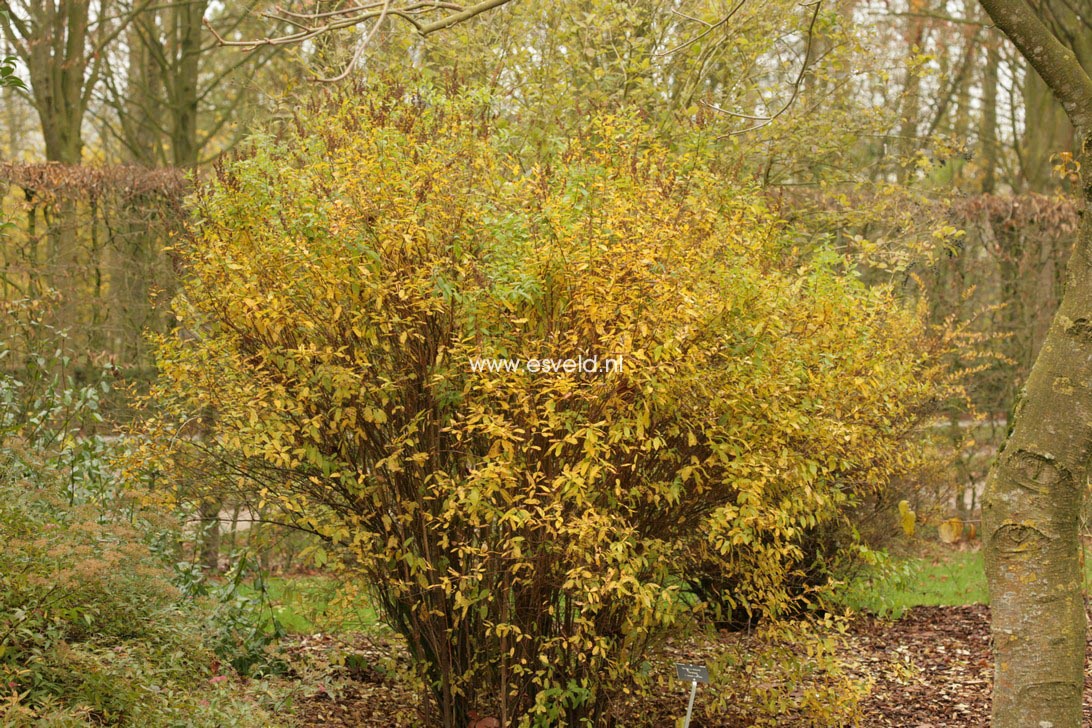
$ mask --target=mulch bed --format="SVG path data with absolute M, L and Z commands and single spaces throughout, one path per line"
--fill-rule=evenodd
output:
M 859 651 L 859 662 L 868 666 L 875 682 L 872 692 L 864 702 L 864 725 L 873 728 L 938 728 L 952 726 L 988 728 L 992 673 L 992 660 L 989 643 L 989 608 L 981 605 L 957 607 L 915 607 L 894 623 L 864 618 L 855 625 L 851 641 Z M 1085 683 L 1084 726 L 1092 726 L 1092 674 L 1086 669 Z M 1086 645 L 1086 661 L 1092 666 L 1092 639 Z
M 419 714 L 420 695 L 408 686 L 408 681 L 400 678 L 399 673 L 405 674 L 409 671 L 408 657 L 394 639 L 375 634 L 355 634 L 347 639 L 322 634 L 298 637 L 285 644 L 286 650 L 298 663 L 342 663 L 330 680 L 313 684 L 295 701 L 296 725 L 308 727 L 414 726 L 420 723 Z
M 989 641 L 989 608 L 976 605 L 959 607 L 917 607 L 907 611 L 897 622 L 866 617 L 857 618 L 849 633 L 846 656 L 848 672 L 873 681 L 872 693 L 862 702 L 863 726 L 870 728 L 907 728 L 988 727 L 992 670 Z M 392 674 L 365 668 L 351 680 L 342 682 L 336 692 L 317 691 L 297 701 L 297 722 L 304 726 L 411 726 L 417 723 L 419 696 L 406 689 Z M 364 636 L 355 639 L 351 649 L 373 656 L 376 664 L 391 653 L 391 643 Z M 331 647 L 322 643 L 323 638 L 302 638 L 296 649 L 319 651 Z M 1084 724 L 1092 726 L 1092 704 L 1086 700 Z M 646 715 L 658 725 L 664 725 L 653 709 Z M 1092 695 L 1092 674 L 1086 681 L 1086 695 Z M 784 723 L 785 728 L 793 728 L 792 721 Z
M 917 607 L 907 611 L 900 620 L 889 622 L 868 618 L 858 620 L 851 634 L 850 645 L 855 671 L 874 680 L 873 690 L 863 702 L 864 726 L 910 728 L 939 728 L 943 726 L 988 726 L 992 670 L 989 642 L 989 611 L 984 605 L 959 607 Z

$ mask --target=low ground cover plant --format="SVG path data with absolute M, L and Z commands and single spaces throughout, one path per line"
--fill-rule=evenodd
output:
M 278 723 L 264 705 L 241 688 L 227 652 L 218 654 L 208 635 L 219 633 L 221 612 L 210 601 L 196 601 L 181 593 L 176 562 L 180 537 L 177 522 L 142 507 L 135 490 L 113 470 L 112 459 L 126 442 L 97 434 L 99 396 L 106 390 L 100 382 L 77 384 L 65 369 L 66 361 L 61 353 L 40 355 L 21 379 L 11 374 L 0 379 L 0 529 L 5 541 L 0 553 L 0 721 L 3 725 L 266 726 Z M 6 311 L 5 315 L 23 315 L 26 311 Z

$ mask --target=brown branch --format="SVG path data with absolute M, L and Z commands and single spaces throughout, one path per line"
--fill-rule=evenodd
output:
M 299 30 L 283 35 L 247 40 L 228 40 L 206 20 L 203 25 L 212 33 L 219 45 L 252 50 L 259 47 L 298 44 L 327 33 L 356 26 L 374 20 L 375 24 L 357 50 L 347 69 L 330 80 L 337 80 L 344 77 L 374 36 L 379 25 L 390 18 L 399 18 L 411 25 L 417 33 L 423 36 L 445 29 L 506 4 L 512 0 L 484 0 L 468 6 L 434 0 L 418 0 L 399 7 L 389 0 L 382 0 L 340 9 L 313 13 L 301 13 L 279 8 L 263 13 L 265 17 L 291 25 Z M 427 22 L 424 19 L 428 13 L 451 11 L 437 19 Z
M 717 29 L 727 24 L 744 5 L 748 0 L 738 0 L 737 4 L 731 8 L 725 16 L 715 23 L 709 23 L 675 11 L 676 14 L 693 21 L 698 22 L 706 26 L 705 30 L 696 36 L 672 48 L 662 52 L 653 54 L 658 57 L 671 55 L 683 50 L 700 41 L 709 35 Z
M 881 14 L 885 17 L 910 18 L 919 18 L 936 20 L 951 24 L 985 28 L 994 27 L 991 23 L 978 20 L 953 16 L 937 12 L 919 11 L 915 12 L 885 12 Z
M 368 47 L 376 33 L 386 18 L 390 9 L 390 0 L 385 0 L 380 14 L 365 37 L 359 43 L 350 60 L 346 65 L 342 72 L 331 77 L 321 77 L 317 80 L 324 82 L 336 82 L 345 78 L 359 61 L 363 53 L 364 49 Z
M 458 12 L 454 13 L 441 19 L 420 28 L 419 32 L 424 35 L 439 31 L 470 19 L 478 15 L 508 3 L 511 0 L 485 0 Z
M 1014 44 L 1051 90 L 1062 105 L 1074 126 L 1086 134 L 1092 127 L 1092 81 L 1070 49 L 1066 48 L 1036 14 L 1025 0 L 980 0 L 981 5 L 996 25 Z
M 814 35 L 814 28 L 824 0 L 815 0 L 810 4 L 813 8 L 806 34 L 806 44 L 803 61 L 800 69 L 792 85 L 792 91 L 790 97 L 778 111 L 768 116 L 749 115 L 724 109 L 708 102 L 702 101 L 701 104 L 714 111 L 738 118 L 742 118 L 759 122 L 747 128 L 730 132 L 719 137 L 717 140 L 746 133 L 765 127 L 786 112 L 793 104 L 797 98 L 807 71 L 811 65 L 810 61 Z

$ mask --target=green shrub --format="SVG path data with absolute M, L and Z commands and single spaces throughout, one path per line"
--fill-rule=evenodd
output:
M 176 586 L 172 558 L 178 535 L 171 522 L 145 510 L 125 489 L 111 466 L 112 454 L 126 443 L 94 434 L 100 385 L 74 386 L 64 371 L 65 361 L 42 355 L 25 381 L 0 376 L 0 476 L 0 529 L 5 545 L 0 551 L 0 723 L 7 725 L 271 725 L 272 717 L 241 690 L 232 670 L 218 675 L 218 658 L 205 639 L 213 620 L 205 606 L 183 597 Z
M 6 479 L 0 482 L 0 520 L 6 543 L 0 555 L 0 681 L 9 702 L 0 705 L 0 715 L 6 724 L 50 715 L 117 725 L 264 725 L 268 717 L 261 708 L 242 698 L 233 681 L 225 686 L 226 677 L 217 679 L 217 657 L 205 642 L 206 615 L 182 600 L 161 557 L 150 551 L 140 532 L 127 524 L 111 521 L 94 505 L 72 506 L 39 483 Z

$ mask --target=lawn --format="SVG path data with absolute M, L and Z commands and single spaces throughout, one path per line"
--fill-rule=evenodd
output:
M 912 606 L 957 606 L 989 603 L 981 551 L 943 548 L 926 555 L 893 556 L 884 566 L 862 574 L 844 586 L 838 596 L 838 602 L 856 611 L 865 611 L 896 619 Z M 285 632 L 292 634 L 337 633 L 367 631 L 381 624 L 381 619 L 365 595 L 346 591 L 330 576 L 306 574 L 264 578 L 265 599 L 270 609 L 269 629 L 274 618 Z M 249 595 L 259 595 L 260 589 L 253 583 L 242 588 Z M 1092 584 L 1092 571 L 1088 579 Z
M 851 609 L 897 619 L 911 606 L 957 606 L 989 603 L 981 551 L 943 548 L 925 555 L 892 556 L 884 566 L 862 574 L 845 585 L 837 597 L 838 602 Z M 344 591 L 331 576 L 305 574 L 264 578 L 265 599 L 270 609 L 269 630 L 275 618 L 284 631 L 291 634 L 340 633 L 369 630 L 380 624 L 381 619 L 365 595 Z M 260 589 L 254 582 L 242 588 L 248 595 L 259 595 Z
M 881 616 L 898 619 L 909 608 L 915 606 L 959 606 L 989 603 L 982 551 L 978 550 L 962 550 L 951 548 L 937 548 L 924 555 L 894 556 L 882 567 L 861 575 L 844 586 L 838 597 L 838 602 L 854 610 L 871 612 Z M 1092 592 L 1092 560 L 1085 558 L 1085 592 Z
M 852 609 L 871 612 L 885 617 L 898 618 L 910 607 L 923 605 L 934 606 L 954 606 L 989 603 L 981 551 L 946 550 L 926 556 L 894 557 L 883 567 L 862 575 L 845 586 L 837 601 Z

